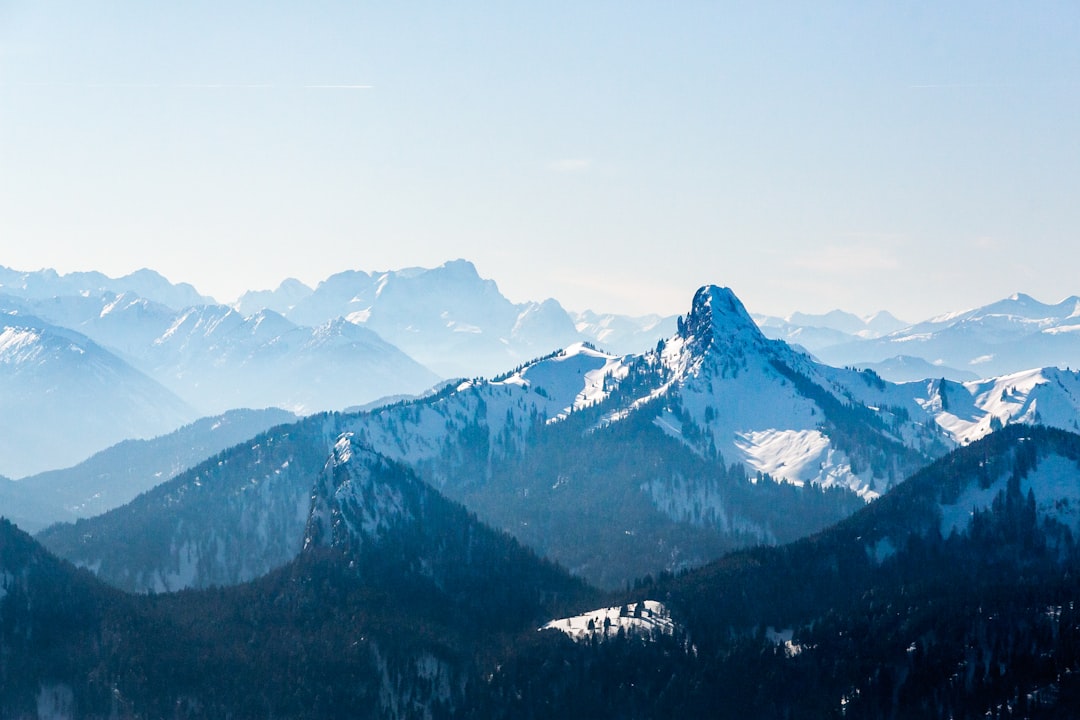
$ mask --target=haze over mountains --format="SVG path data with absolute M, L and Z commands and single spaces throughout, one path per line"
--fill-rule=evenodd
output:
M 696 566 L 740 545 L 783 542 L 814 532 L 879 496 L 932 459 L 1012 423 L 1042 423 L 1075 430 L 1080 412 L 1080 376 L 1050 368 L 967 385 L 939 380 L 894 385 L 869 372 L 828 367 L 762 334 L 731 290 L 709 286 L 700 290 L 674 336 L 641 355 L 614 356 L 580 343 L 492 379 L 460 382 L 426 398 L 356 413 L 317 416 L 267 432 L 156 487 L 123 508 L 41 534 L 51 549 L 129 590 L 166 590 L 247 581 L 289 562 L 300 550 L 312 479 L 342 436 L 415 469 L 424 480 L 477 513 L 482 520 L 506 531 L 595 584 L 615 588 L 644 575 Z
M 490 376 L 583 339 L 615 355 L 643 352 L 675 333 L 675 317 L 631 317 L 585 311 L 568 314 L 555 300 L 512 304 L 467 261 L 457 260 L 432 269 L 415 268 L 377 273 L 349 271 L 332 276 L 313 289 L 288 279 L 275 291 L 249 291 L 231 307 L 217 304 L 185 284 L 173 284 L 148 269 L 114 280 L 98 273 L 0 272 L 0 307 L 6 312 L 4 382 L 14 376 L 16 345 L 27 348 L 35 331 L 74 331 L 77 341 L 64 347 L 96 344 L 91 356 L 112 367 L 109 384 L 116 391 L 98 399 L 92 412 L 77 402 L 78 394 L 58 393 L 55 409 L 23 415 L 17 391 L 4 396 L 15 404 L 0 420 L 8 423 L 10 443 L 0 473 L 14 477 L 70 465 L 122 438 L 154 436 L 197 418 L 239 407 L 278 407 L 301 413 L 364 406 L 383 397 L 421 394 L 448 378 Z M 1075 326 L 1076 298 L 1048 306 L 1019 295 L 984 308 L 956 313 L 908 326 L 884 311 L 866 319 L 838 311 L 816 316 L 796 313 L 785 319 L 760 316 L 755 319 L 767 336 L 784 339 L 832 365 L 869 368 L 884 379 L 903 382 L 935 378 L 966 382 L 1045 366 L 1068 367 L 1077 353 Z M 22 368 L 18 387 L 43 401 L 51 395 L 32 390 L 51 376 L 73 378 L 73 354 L 54 344 L 35 352 L 34 371 Z M 57 427 L 79 428 L 62 444 L 50 444 L 51 432 Z M 100 416 L 118 418 L 114 423 L 90 422 Z M 84 396 L 95 380 L 78 382 Z M 131 415 L 140 405 L 150 417 Z
M 1 367 L 12 403 L 3 420 L 22 435 L 5 462 L 28 464 L 88 450 L 73 441 L 99 429 L 129 438 L 71 467 L 0 482 L 4 514 L 40 531 L 35 540 L 0 523 L 0 716 L 220 716 L 251 711 L 285 717 L 626 717 L 955 716 L 1066 716 L 1080 705 L 1075 608 L 1080 488 L 1080 374 L 1060 365 L 1023 367 L 985 379 L 948 379 L 944 357 L 895 360 L 895 347 L 954 348 L 957 367 L 1022 361 L 1025 342 L 1044 353 L 1068 353 L 1075 305 L 1045 306 L 1023 297 L 909 327 L 883 313 L 865 320 L 838 313 L 756 321 L 730 289 L 705 285 L 677 318 L 569 314 L 555 301 L 511 304 L 466 261 L 430 269 L 342 273 L 311 289 L 292 281 L 224 307 L 146 271 L 113 281 L 96 274 L 4 273 Z M 246 402 L 287 408 L 230 411 L 168 431 L 214 406 Z M 825 364 L 829 353 L 864 353 L 879 370 Z M 941 369 L 912 382 L 891 382 L 885 367 Z

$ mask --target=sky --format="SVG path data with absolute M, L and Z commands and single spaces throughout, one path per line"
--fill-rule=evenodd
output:
M 216 2 L 152 3 L 131 0 L 0 0 L 0 265 L 20 269 L 97 270 L 116 276 L 147 266 L 225 302 L 293 276 L 311 285 L 342 269 L 387 270 L 467 258 L 514 302 L 555 297 L 567 308 L 634 314 L 686 312 L 695 289 L 706 282 L 730 286 L 755 313 L 889 310 L 906 321 L 988 303 L 1021 290 L 1050 303 L 1080 292 L 1080 4 L 1073 2 L 567 2 Z

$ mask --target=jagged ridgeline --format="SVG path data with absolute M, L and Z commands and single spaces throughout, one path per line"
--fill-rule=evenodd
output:
M 0 527 L 0 717 L 251 717 L 443 717 L 460 707 L 489 659 L 521 632 L 529 633 L 552 616 L 596 602 L 596 593 L 558 567 L 540 559 L 505 534 L 491 530 L 400 465 L 342 439 L 308 491 L 310 507 L 299 555 L 281 568 L 243 585 L 167 594 L 125 595 L 52 556 L 5 520 Z
M 575 709 L 635 717 L 705 717 L 728 718 L 842 717 L 867 718 L 930 717 L 1073 718 L 1080 709 L 1080 559 L 1080 436 L 1044 427 L 1012 426 L 945 456 L 847 520 L 819 535 L 784 546 L 739 552 L 706 567 L 639 588 L 624 599 L 632 604 L 646 597 L 664 597 L 679 630 L 644 643 L 629 637 L 573 644 L 558 632 L 523 647 L 501 666 L 477 706 L 475 717 L 546 717 Z
M 621 587 L 639 577 L 699 565 L 737 547 L 794 540 L 844 517 L 946 448 L 949 441 L 914 401 L 870 373 L 825 368 L 778 341 L 765 340 L 737 299 L 727 289 L 707 287 L 698 292 L 678 334 L 646 354 L 617 357 L 582 343 L 540 359 L 494 379 L 452 383 L 437 395 L 364 413 L 316 416 L 236 446 L 106 516 L 42 532 L 40 539 L 60 555 L 89 567 L 119 587 L 143 591 L 244 582 L 286 562 L 299 552 L 311 486 L 341 433 L 351 433 L 358 444 L 412 467 L 423 480 L 575 573 L 601 586 Z

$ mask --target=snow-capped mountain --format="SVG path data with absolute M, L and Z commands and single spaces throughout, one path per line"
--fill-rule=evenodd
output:
M 755 314 L 754 319 L 767 337 L 784 340 L 790 344 L 801 346 L 812 352 L 830 346 L 854 341 L 858 339 L 877 338 L 902 329 L 909 326 L 886 311 L 880 311 L 870 316 L 862 317 L 837 309 L 824 314 L 811 314 L 796 312 L 783 318 L 774 316 Z
M 341 317 L 373 331 L 443 377 L 469 377 L 493 374 L 529 358 L 579 339 L 570 316 L 553 300 L 515 305 L 501 295 L 494 281 L 481 279 L 472 263 L 460 259 L 432 269 L 416 268 L 377 273 L 350 271 L 337 274 L 320 283 L 310 295 L 300 298 L 286 314 L 293 321 L 311 326 Z
M 263 309 L 268 309 L 284 315 L 292 311 L 297 304 L 308 297 L 314 292 L 312 288 L 294 278 L 286 278 L 275 290 L 250 291 L 246 292 L 231 306 L 244 315 L 252 315 Z
M 85 336 L 26 314 L 1 314 L 0 319 L 0 473 L 15 477 L 74 464 L 95 452 L 128 438 L 145 438 L 168 432 L 196 417 L 193 409 L 165 388 Z
M 190 284 L 184 283 L 173 284 L 154 270 L 142 269 L 118 278 L 110 278 L 98 272 L 75 272 L 62 275 L 51 269 L 28 272 L 15 270 L 0 266 L 0 293 L 25 299 L 40 300 L 65 296 L 100 295 L 107 292 L 115 294 L 130 292 L 176 309 L 197 305 L 214 303 L 213 298 L 199 294 Z
M 273 310 L 261 310 L 247 317 L 224 305 L 202 305 L 176 310 L 131 293 L 106 295 L 66 296 L 28 302 L 35 312 L 65 326 L 74 328 L 111 348 L 203 412 L 220 413 L 231 408 L 277 406 L 300 412 L 341 409 L 395 393 L 416 393 L 431 387 L 439 378 L 371 331 L 339 319 L 314 327 L 298 326 Z
M 1070 367 L 1080 364 L 1080 298 L 1071 297 L 1053 305 L 1044 304 L 1027 295 L 1018 293 L 1010 297 L 983 307 L 943 315 L 875 339 L 853 341 L 813 349 L 819 358 L 832 364 L 854 364 L 882 361 L 900 354 L 920 357 L 936 365 L 943 365 L 989 377 L 1007 374 L 1036 367 Z
M 316 327 L 299 327 L 273 311 L 265 310 L 247 317 L 223 306 L 206 306 L 185 310 L 147 349 L 145 360 L 155 377 L 202 407 L 217 411 L 231 407 L 275 405 L 299 412 L 338 410 L 389 394 L 421 392 L 438 382 L 440 378 L 371 331 L 340 319 L 328 321 Z
M 654 347 L 659 340 L 669 337 L 675 333 L 677 316 L 650 315 L 638 317 L 610 314 L 600 314 L 590 311 L 585 311 L 573 314 L 576 329 L 584 339 L 611 352 L 622 355 L 626 354 L 641 353 Z
M 218 416 L 203 418 L 164 435 L 150 439 L 129 439 L 112 446 L 69 468 L 48 471 L 14 481 L 0 481 L 0 503 L 6 516 L 28 532 L 35 532 L 52 523 L 95 516 L 131 501 L 137 496 L 203 460 L 277 425 L 295 422 L 296 416 L 284 410 L 272 408 L 264 410 L 234 410 Z
M 183 494 L 186 509 L 152 531 L 169 535 L 152 567 L 145 567 L 147 542 L 137 536 L 165 506 L 174 507 L 179 490 L 159 488 L 129 506 L 70 530 L 59 529 L 43 537 L 65 557 L 92 565 L 102 556 L 117 567 L 101 569 L 125 587 L 176 587 L 178 582 L 219 582 L 287 561 L 300 545 L 300 528 L 294 511 L 309 488 L 313 461 L 332 452 L 331 438 L 349 432 L 355 443 L 414 469 L 419 476 L 488 521 L 599 584 L 616 585 L 647 573 L 702 563 L 739 544 L 791 540 L 836 520 L 948 447 L 942 431 L 882 404 L 870 408 L 857 400 L 848 385 L 866 386 L 866 374 L 821 367 L 781 342 L 766 340 L 731 291 L 707 286 L 696 295 L 690 313 L 679 321 L 676 335 L 648 353 L 619 357 L 580 343 L 530 362 L 495 379 L 464 381 L 420 400 L 322 420 L 318 430 L 284 430 L 251 446 L 279 448 L 271 459 L 237 447 L 224 463 L 181 475 L 176 484 L 244 488 L 244 495 L 229 495 L 227 510 L 246 517 L 220 521 L 230 527 L 278 527 L 270 552 L 264 534 L 234 535 L 221 562 L 195 528 L 213 536 L 218 532 L 204 525 L 219 510 L 195 509 L 203 502 L 222 502 L 216 494 L 193 488 Z M 122 538 L 126 547 L 141 548 L 137 559 L 116 548 L 85 556 L 86 537 Z M 201 570 L 184 575 L 177 554 L 183 548 Z M 918 411 L 913 397 L 898 395 Z
M 611 582 L 604 568 L 553 539 L 548 528 L 565 526 L 587 503 L 611 503 L 628 512 L 657 513 L 657 520 L 613 518 L 631 538 L 621 544 L 671 542 L 671 527 L 698 528 L 717 536 L 774 541 L 788 532 L 744 494 L 738 478 L 769 476 L 797 487 L 835 488 L 870 499 L 951 445 L 946 435 L 905 395 L 916 412 L 862 404 L 850 387 L 867 385 L 867 374 L 821 366 L 782 343 L 765 338 L 732 292 L 710 286 L 699 291 L 677 334 L 651 352 L 618 358 L 581 343 L 491 380 L 465 382 L 432 398 L 346 418 L 343 426 L 361 442 L 418 469 L 422 476 L 493 523 L 511 531 L 598 582 Z M 692 563 L 708 542 L 699 538 L 677 550 Z M 649 471 L 653 450 L 665 456 Z M 757 492 L 765 494 L 772 483 L 757 483 Z M 638 443 L 629 451 L 622 443 Z
M 992 383 L 888 383 L 872 372 L 825 367 L 784 343 L 765 338 L 731 290 L 708 285 L 695 295 L 690 312 L 678 321 L 676 334 L 647 353 L 617 357 L 582 343 L 529 362 L 499 377 L 453 383 L 431 396 L 279 430 L 250 446 L 279 448 L 271 459 L 239 446 L 223 462 L 176 478 L 189 491 L 159 489 L 125 509 L 83 525 L 81 536 L 117 538 L 110 528 L 124 516 L 126 546 L 146 548 L 138 536 L 163 506 L 173 507 L 181 495 L 188 510 L 152 527 L 170 535 L 152 569 L 130 569 L 135 560 L 114 549 L 103 555 L 128 569 L 110 571 L 152 587 L 162 572 L 171 573 L 159 586 L 174 587 L 177 582 L 219 582 L 288 561 L 302 540 L 298 514 L 316 470 L 345 432 L 354 444 L 411 467 L 421 478 L 488 521 L 600 585 L 617 585 L 647 573 L 699 564 L 741 544 L 793 540 L 841 518 L 934 458 L 1002 424 L 1041 421 L 1071 427 L 1076 418 L 1075 377 L 1045 371 Z M 268 539 L 255 531 L 231 540 L 219 560 L 215 548 L 199 546 L 200 575 L 181 575 L 176 553 L 203 541 L 194 528 L 213 535 L 203 503 L 224 501 L 200 488 L 212 477 L 214 486 L 244 489 L 229 496 L 230 527 L 276 527 L 273 552 L 255 553 Z M 52 534 L 73 548 L 76 532 L 62 530 Z M 67 557 L 93 565 L 96 560 L 62 551 Z

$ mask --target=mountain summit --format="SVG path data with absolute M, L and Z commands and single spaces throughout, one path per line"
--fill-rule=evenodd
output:
M 730 348 L 752 346 L 760 347 L 768 342 L 742 303 L 730 288 L 707 285 L 698 290 L 693 299 L 690 313 L 680 325 L 680 334 L 690 345 L 697 344 L 702 347 Z

